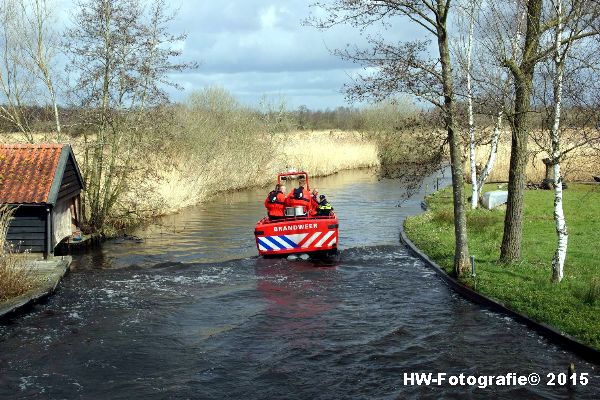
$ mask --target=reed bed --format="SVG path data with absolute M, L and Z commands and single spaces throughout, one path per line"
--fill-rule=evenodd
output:
M 593 180 L 593 176 L 600 175 L 600 152 L 592 147 L 583 147 L 572 151 L 561 164 L 561 170 L 566 182 L 588 182 Z M 510 163 L 510 132 L 505 131 L 499 144 L 496 162 L 488 180 L 491 182 L 507 182 Z M 526 169 L 526 182 L 540 183 L 545 177 L 545 166 L 542 160 L 548 157 L 548 153 L 539 149 L 535 142 L 529 141 L 528 148 L 530 153 Z M 489 146 L 486 145 L 477 147 L 477 162 L 483 164 L 486 162 L 489 152 Z M 562 146 L 567 149 L 571 143 L 567 142 Z
M 160 166 L 162 160 L 155 160 L 159 171 L 158 178 L 152 181 L 147 191 L 157 195 L 149 199 L 146 208 L 155 209 L 160 213 L 165 214 L 203 201 L 217 193 L 231 191 L 250 187 L 270 185 L 274 182 L 277 173 L 289 170 L 305 170 L 312 176 L 324 176 L 348 169 L 376 167 L 379 163 L 377 145 L 363 138 L 361 134 L 356 132 L 326 131 L 316 131 L 312 132 L 298 131 L 272 135 L 268 138 L 263 138 L 270 150 L 267 154 L 244 152 L 245 159 L 239 160 L 243 155 L 238 152 L 220 152 L 207 162 L 200 162 L 193 159 L 186 159 L 166 169 Z

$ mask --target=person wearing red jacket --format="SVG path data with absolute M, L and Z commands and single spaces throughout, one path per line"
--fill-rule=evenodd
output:
M 319 193 L 317 189 L 313 189 L 312 191 L 312 195 L 310 198 L 309 215 L 314 216 L 312 215 L 316 215 L 318 206 L 319 206 L 318 193 Z
M 284 217 L 285 204 L 286 200 L 285 196 L 281 190 L 281 185 L 277 184 L 274 190 L 269 193 L 264 203 L 264 204 L 267 209 L 268 217 L 273 220 L 285 218 Z
M 289 193 L 285 203 L 288 207 L 302 206 L 304 209 L 304 213 L 308 212 L 310 208 L 310 199 L 311 195 L 309 191 L 305 188 L 301 182 L 299 188 L 295 188 Z

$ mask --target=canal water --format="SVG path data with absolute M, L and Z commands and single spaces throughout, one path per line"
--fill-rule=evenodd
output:
M 423 193 L 434 189 L 437 179 L 429 179 L 422 192 L 403 202 L 405 191 L 396 181 L 380 180 L 370 171 L 353 171 L 315 180 L 314 185 L 327 195 L 340 217 L 340 258 L 332 263 L 257 258 L 252 228 L 264 211 L 262 204 L 267 190 L 252 190 L 219 196 L 211 202 L 165 218 L 136 233 L 145 241 L 122 239 L 106 243 L 103 248 L 75 258 L 72 272 L 65 278 L 56 294 L 27 314 L 0 324 L 0 399 L 273 399 L 514 398 L 598 398 L 600 383 L 598 369 L 570 352 L 563 351 L 525 327 L 500 314 L 490 312 L 457 296 L 427 267 L 399 245 L 399 227 L 404 217 L 419 212 Z M 539 374 L 543 382 L 536 386 L 496 386 L 484 388 L 443 385 L 417 386 L 404 381 L 404 376 L 414 372 L 478 375 Z M 569 362 L 576 363 L 577 373 L 589 373 L 587 386 L 546 386 L 548 373 L 565 373 Z

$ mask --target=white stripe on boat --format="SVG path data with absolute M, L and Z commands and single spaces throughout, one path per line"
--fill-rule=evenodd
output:
M 284 246 L 285 249 L 290 249 L 294 247 L 292 246 L 288 243 L 276 236 L 270 236 L 270 238 L 279 243 L 283 246 Z
M 309 247 L 312 242 L 316 239 L 317 239 L 317 237 L 321 235 L 321 232 L 316 232 L 301 246 L 304 248 Z
M 334 233 L 333 229 L 332 231 L 327 232 L 327 234 L 320 240 L 319 241 L 315 246 L 316 247 L 321 247 L 326 240 Z

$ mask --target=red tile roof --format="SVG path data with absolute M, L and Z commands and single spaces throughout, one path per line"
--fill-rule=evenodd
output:
M 0 144 L 0 203 L 19 204 L 19 203 L 32 204 L 47 203 L 63 146 L 62 144 L 32 144 L 6 145 Z

